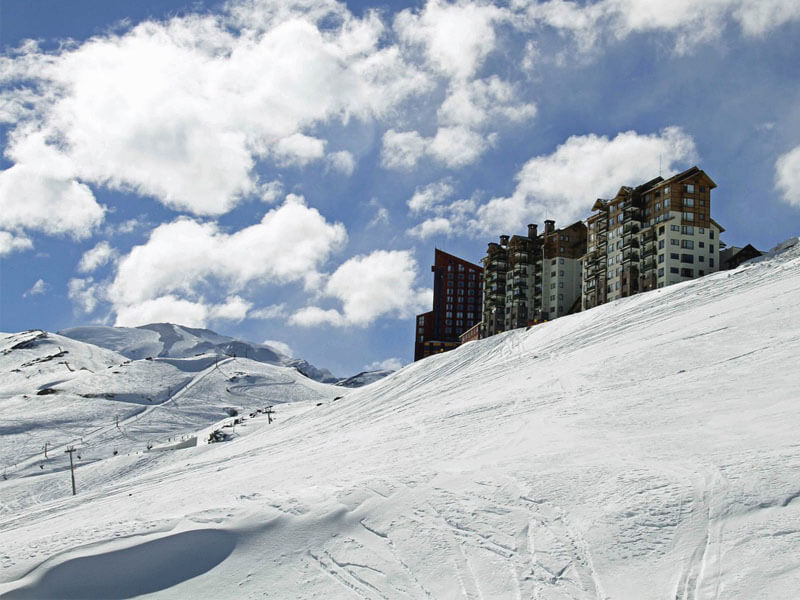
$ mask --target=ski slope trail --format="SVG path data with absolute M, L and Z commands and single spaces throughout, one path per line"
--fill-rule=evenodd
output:
M 425 359 L 341 398 L 325 397 L 277 405 L 275 422 L 252 418 L 232 441 L 150 456 L 107 459 L 80 466 L 76 474 L 84 484 L 78 496 L 47 497 L 32 510 L 7 511 L 0 520 L 0 598 L 60 597 L 437 599 L 638 600 L 794 599 L 800 586 L 800 368 L 800 246 L 795 241 L 780 252 L 734 270 L 629 298 L 525 330 L 509 332 Z M 32 481 L 0 482 L 0 501 L 17 505 L 35 486 Z M 226 386 L 247 396 L 253 393 L 254 373 L 237 374 L 226 364 Z M 211 384 L 210 374 L 178 401 L 179 406 Z M 260 392 L 280 399 L 284 385 L 273 385 Z M 89 582 L 83 574 L 99 568 L 104 575 Z

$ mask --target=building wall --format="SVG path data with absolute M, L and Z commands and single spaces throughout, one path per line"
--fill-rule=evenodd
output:
M 431 269 L 434 275 L 433 293 L 433 310 L 417 316 L 415 344 L 415 361 L 434 353 L 449 350 L 459 345 L 459 335 L 481 321 L 482 300 L 481 296 L 483 268 L 436 248 L 434 264 Z
M 711 219 L 711 191 L 716 185 L 702 170 L 695 167 L 666 180 L 659 177 L 635 188 L 623 187 L 612 200 L 597 200 L 593 208 L 594 214 L 587 219 L 588 239 L 587 251 L 582 260 L 584 275 L 581 301 L 583 309 L 640 292 L 684 281 L 719 270 L 719 236 L 723 229 Z

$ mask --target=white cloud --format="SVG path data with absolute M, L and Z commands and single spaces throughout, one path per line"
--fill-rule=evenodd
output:
M 283 185 L 279 180 L 275 180 L 262 184 L 260 188 L 261 201 L 268 204 L 272 204 L 278 201 L 283 193 Z
M 382 158 L 382 165 L 387 168 L 405 170 L 413 169 L 426 154 L 447 167 L 455 169 L 463 167 L 476 161 L 490 145 L 489 139 L 465 127 L 457 126 L 455 127 L 440 127 L 434 137 L 426 138 L 415 131 L 403 132 L 387 131 L 383 137 Z
M 513 122 L 532 120 L 536 113 L 536 106 L 531 103 L 518 103 L 512 86 L 495 75 L 488 78 L 454 85 L 448 90 L 448 95 L 437 112 L 440 125 L 448 125 L 468 127 L 475 129 L 480 128 L 494 120 L 501 119 Z
M 294 165 L 303 166 L 311 162 L 322 159 L 324 155 L 325 141 L 299 133 L 295 133 L 290 136 L 281 139 L 276 142 L 273 151 L 281 165 Z
M 373 11 L 356 18 L 344 6 L 331 2 L 293 2 L 279 10 L 268 2 L 230 3 L 221 15 L 189 15 L 164 22 L 147 21 L 121 33 L 100 34 L 78 45 L 68 45 L 48 55 L 30 43 L 0 66 L 0 82 L 14 82 L 15 88 L 3 97 L 5 119 L 16 121 L 9 137 L 9 156 L 26 176 L 5 175 L 6 185 L 30 189 L 30 174 L 39 161 L 22 150 L 29 133 L 36 132 L 51 154 L 58 154 L 63 163 L 60 170 L 51 160 L 39 175 L 39 187 L 49 185 L 53 194 L 92 197 L 83 182 L 150 195 L 171 208 L 201 215 L 219 215 L 232 209 L 242 197 L 259 192 L 254 167 L 258 161 L 273 158 L 280 164 L 305 164 L 323 157 L 324 141 L 309 136 L 316 125 L 356 118 L 368 121 L 389 115 L 410 96 L 430 90 L 429 76 L 406 61 L 396 45 L 380 43 L 386 28 Z M 349 169 L 345 154 L 333 158 L 336 168 Z M 90 224 L 97 222 L 97 207 L 86 213 Z
M 340 312 L 335 309 L 330 309 L 326 310 L 315 306 L 307 306 L 296 311 L 289 319 L 290 324 L 308 327 L 313 327 L 323 325 L 343 326 L 347 324 Z
M 429 184 L 425 186 L 417 187 L 413 195 L 407 204 L 412 213 L 417 213 L 429 211 L 435 206 L 443 202 L 454 193 L 454 189 L 451 183 L 446 180 Z
M 249 318 L 263 320 L 282 319 L 288 317 L 288 313 L 285 302 L 253 310 L 248 314 Z
M 309 306 L 294 312 L 289 323 L 305 326 L 315 326 L 326 324 L 337 326 L 366 326 L 383 316 L 406 318 L 431 303 L 431 290 L 413 287 L 417 272 L 417 264 L 410 251 L 384 251 L 380 250 L 367 255 L 356 256 L 343 263 L 329 278 L 324 289 L 324 295 L 338 299 L 342 304 L 342 310 L 324 309 L 314 306 Z
M 253 304 L 237 295 L 233 295 L 228 297 L 224 303 L 212 306 L 209 310 L 209 317 L 212 319 L 223 320 L 227 320 L 239 322 L 245 319 L 248 315 L 248 311 L 252 308 Z
M 140 321 L 155 310 L 169 313 L 175 306 L 185 306 L 184 299 L 192 300 L 192 312 L 186 316 L 196 323 L 208 318 L 239 318 L 243 304 L 228 302 L 214 309 L 206 305 L 202 294 L 214 282 L 234 294 L 253 284 L 300 282 L 317 274 L 317 269 L 347 240 L 344 225 L 328 223 L 318 211 L 305 205 L 301 197 L 289 195 L 283 205 L 267 213 L 261 222 L 229 234 L 221 231 L 217 225 L 184 218 L 156 227 L 145 244 L 133 248 L 130 253 L 119 260 L 116 274 L 109 288 L 109 297 L 116 312 L 118 324 Z M 159 303 L 154 301 L 162 297 L 169 298 Z
M 395 371 L 402 368 L 405 364 L 402 359 L 394 357 L 380 361 L 376 361 L 364 366 L 364 371 L 387 370 Z
M 693 139 L 678 127 L 669 127 L 656 134 L 639 134 L 634 131 L 622 132 L 612 139 L 592 134 L 570 137 L 551 154 L 534 157 L 527 162 L 516 176 L 517 186 L 511 197 L 495 198 L 479 208 L 475 219 L 471 224 L 473 230 L 482 233 L 512 230 L 526 223 L 540 221 L 547 217 L 560 221 L 571 222 L 585 215 L 595 198 L 613 196 L 622 185 L 635 185 L 656 177 L 660 162 L 666 172 L 677 171 L 679 165 L 695 160 L 697 155 Z
M 585 50 L 594 46 L 601 35 L 609 34 L 617 38 L 624 38 L 634 33 L 656 31 L 672 33 L 676 36 L 675 50 L 679 52 L 688 51 L 700 43 L 715 39 L 724 34 L 728 22 L 735 22 L 746 36 L 759 36 L 786 23 L 800 19 L 800 5 L 794 0 L 707 0 L 701 3 L 690 0 L 602 0 L 598 2 L 582 3 L 560 0 L 541 2 L 534 0 L 517 0 L 512 4 L 528 18 L 516 21 L 519 27 L 524 28 L 536 23 L 542 23 L 557 29 L 572 32 L 581 48 Z
M 23 294 L 23 298 L 25 298 L 36 295 L 42 295 L 46 293 L 50 286 L 42 279 L 38 279 L 30 289 Z
M 177 324 L 185 326 L 201 328 L 206 327 L 209 316 L 209 308 L 202 303 L 179 298 L 173 295 L 166 295 L 131 305 L 118 308 L 114 326 L 134 327 L 147 324 L 164 322 Z
M 465 127 L 459 126 L 455 127 L 440 127 L 435 136 L 431 141 L 428 150 L 429 154 L 450 168 L 459 168 L 475 162 L 488 147 L 487 141 L 479 134 Z
M 327 157 L 327 161 L 330 168 L 343 174 L 346 176 L 350 176 L 354 172 L 356 163 L 353 155 L 347 151 L 339 151 L 329 154 Z
M 411 236 L 424 240 L 434 236 L 441 235 L 449 236 L 453 231 L 453 227 L 451 223 L 447 218 L 441 217 L 435 217 L 424 221 L 410 229 L 406 232 Z
M 784 202 L 800 208 L 800 145 L 792 150 L 780 156 L 776 162 L 775 168 L 776 172 L 775 178 L 776 184 L 776 188 L 781 192 Z
M 33 243 L 29 238 L 23 235 L 15 235 L 6 231 L 0 231 L 0 257 L 5 256 L 15 251 L 19 251 L 33 248 Z
M 426 150 L 426 140 L 417 131 L 398 132 L 391 129 L 384 133 L 381 155 L 382 165 L 388 168 L 399 169 L 412 169 L 424 155 Z
M 15 229 L 39 230 L 52 235 L 69 235 L 77 239 L 88 237 L 94 229 L 100 225 L 104 218 L 105 208 L 97 203 L 91 190 L 86 185 L 73 180 L 49 176 L 25 164 L 18 164 L 0 172 L 0 228 Z
M 290 346 L 286 343 L 281 341 L 268 339 L 261 342 L 265 345 L 269 346 L 281 354 L 289 357 L 293 357 L 294 355 L 293 351 Z
M 78 271 L 85 273 L 91 272 L 108 263 L 116 259 L 118 253 L 116 249 L 112 248 L 107 241 L 101 241 L 92 248 L 84 253 L 78 266 Z
M 411 44 L 420 45 L 429 63 L 434 67 L 449 77 L 462 80 L 472 77 L 480 67 L 487 56 L 496 47 L 495 24 L 507 17 L 506 12 L 501 8 L 488 4 L 476 2 L 467 2 L 449 3 L 438 0 L 429 0 L 418 14 L 410 10 L 405 10 L 396 16 L 394 26 L 401 40 Z
M 72 278 L 68 283 L 68 297 L 77 307 L 81 311 L 86 314 L 94 312 L 100 302 L 105 300 L 106 287 L 102 284 L 96 283 L 92 277 L 86 278 Z

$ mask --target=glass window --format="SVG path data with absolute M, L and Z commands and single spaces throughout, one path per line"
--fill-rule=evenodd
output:
M 684 207 L 693 207 L 695 206 L 693 198 L 684 198 L 684 199 L 683 203 Z
M 709 232 L 709 239 L 714 239 L 714 232 L 715 231 L 711 230 Z
M 685 192 L 689 193 L 693 193 L 695 192 L 695 188 L 694 184 L 684 184 L 683 188 Z
M 709 267 L 714 267 L 714 258 L 709 258 Z
M 672 224 L 670 228 L 673 231 L 679 231 L 681 230 L 679 225 L 675 224 Z
M 678 239 L 671 239 L 670 241 L 671 245 L 676 246 L 678 246 L 680 242 L 679 241 Z
M 677 267 L 670 267 L 670 273 L 674 274 L 678 274 L 679 272 L 679 268 Z
M 687 240 L 683 239 L 685 240 L 681 240 L 681 247 L 687 249 L 693 249 L 694 245 L 693 240 Z
M 658 257 L 658 263 L 663 263 L 665 258 L 663 254 L 659 254 Z
M 663 267 L 658 269 L 658 277 L 663 277 L 664 275 L 664 269 Z

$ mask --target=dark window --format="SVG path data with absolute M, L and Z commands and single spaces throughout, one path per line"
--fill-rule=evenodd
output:
M 682 254 L 681 257 L 681 262 L 684 263 L 690 263 L 690 264 L 694 263 L 694 256 L 690 254 Z

